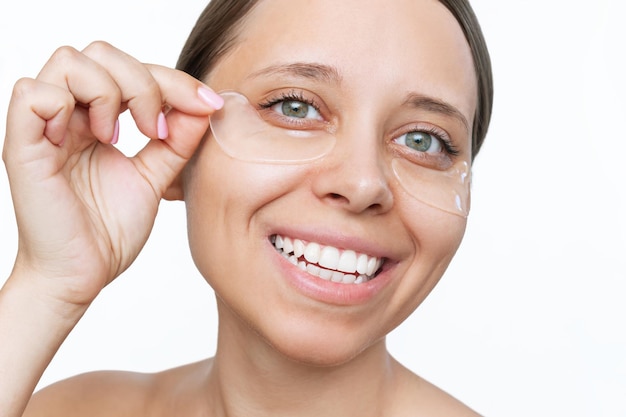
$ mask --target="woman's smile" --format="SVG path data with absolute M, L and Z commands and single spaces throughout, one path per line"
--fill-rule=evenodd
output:
M 324 245 L 314 242 L 308 242 L 298 239 L 274 235 L 270 239 L 276 249 L 284 258 L 304 271 L 327 281 L 346 284 L 361 284 L 374 278 L 385 260 L 352 250 L 344 250 L 328 245 Z
M 376 250 L 377 255 L 372 255 L 362 248 L 372 248 L 377 245 L 365 244 L 361 239 L 357 239 L 327 235 L 323 236 L 318 232 L 317 242 L 311 239 L 311 234 L 307 234 L 307 239 L 295 238 L 285 234 L 272 234 L 269 240 L 277 256 L 273 260 L 279 271 L 279 276 L 283 277 L 290 286 L 304 296 L 323 303 L 341 306 L 365 304 L 378 294 L 390 281 L 391 274 L 383 272 L 392 270 L 396 262 L 390 258 L 389 252 L 380 249 Z M 296 235 L 303 236 L 297 232 L 292 232 Z M 352 246 L 346 242 L 353 242 Z

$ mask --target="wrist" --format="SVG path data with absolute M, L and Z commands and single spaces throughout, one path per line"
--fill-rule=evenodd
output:
M 0 288 L 0 302 L 13 304 L 29 316 L 40 316 L 39 320 L 57 322 L 59 326 L 72 328 L 81 318 L 92 300 L 80 300 L 73 301 L 71 296 L 62 294 L 60 288 L 55 288 L 55 280 L 48 277 L 44 277 L 36 271 L 21 267 L 16 263 L 14 269 L 2 288 Z
M 10 416 L 21 416 L 26 405 L 41 376 L 60 346 L 83 314 L 87 306 L 69 305 L 53 299 L 32 284 L 18 273 L 13 273 L 0 290 L 0 363 L 0 381 L 12 381 L 0 391 L 0 414 Z

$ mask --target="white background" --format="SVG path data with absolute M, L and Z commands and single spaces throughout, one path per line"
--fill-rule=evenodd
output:
M 623 160 L 626 153 L 625 2 L 607 0 L 473 0 L 492 53 L 496 95 L 492 127 L 474 169 L 473 207 L 466 238 L 445 278 L 418 311 L 389 337 L 390 349 L 405 365 L 488 416 L 626 416 L 626 255 L 626 177 Z M 105 289 L 61 349 L 41 381 L 41 385 L 81 372 L 98 369 L 154 371 L 211 356 L 215 348 L 216 318 L 212 292 L 194 269 L 187 249 L 183 203 L 163 203 L 153 234 L 141 256 L 123 277 Z M 81 49 L 94 39 L 104 39 L 144 61 L 173 66 L 190 29 L 205 4 L 204 0 L 177 2 L 158 0 L 89 2 L 78 0 L 1 2 L 0 12 L 0 132 L 4 137 L 4 119 L 12 85 L 20 76 L 34 76 L 56 47 L 66 43 Z M 16 230 L 5 172 L 0 172 L 0 283 L 9 275 L 16 248 Z M 142 143 L 127 119 L 122 126 L 121 146 L 131 152 Z

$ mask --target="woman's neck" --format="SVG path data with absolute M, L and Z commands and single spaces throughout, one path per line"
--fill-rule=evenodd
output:
M 227 416 L 231 417 L 253 415 L 258 417 L 339 415 L 379 416 L 396 383 L 397 364 L 387 352 L 384 339 L 378 341 L 352 359 L 340 365 L 322 367 L 297 362 L 283 355 L 225 308 L 220 308 L 220 325 L 217 351 L 206 380 L 210 405 L 218 416 Z

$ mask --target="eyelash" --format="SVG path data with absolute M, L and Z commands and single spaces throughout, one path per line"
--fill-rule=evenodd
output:
M 281 92 L 278 96 L 269 98 L 259 104 L 259 107 L 264 110 L 269 109 L 273 106 L 284 101 L 298 101 L 304 103 L 313 107 L 317 112 L 321 114 L 320 107 L 313 98 L 311 99 L 305 96 L 302 91 L 293 90 L 288 92 Z M 441 143 L 445 153 L 453 157 L 460 155 L 460 150 L 456 147 L 448 137 L 448 135 L 440 129 L 430 126 L 416 126 L 413 128 L 407 130 L 402 134 L 407 134 L 411 132 L 423 132 L 431 135 Z

